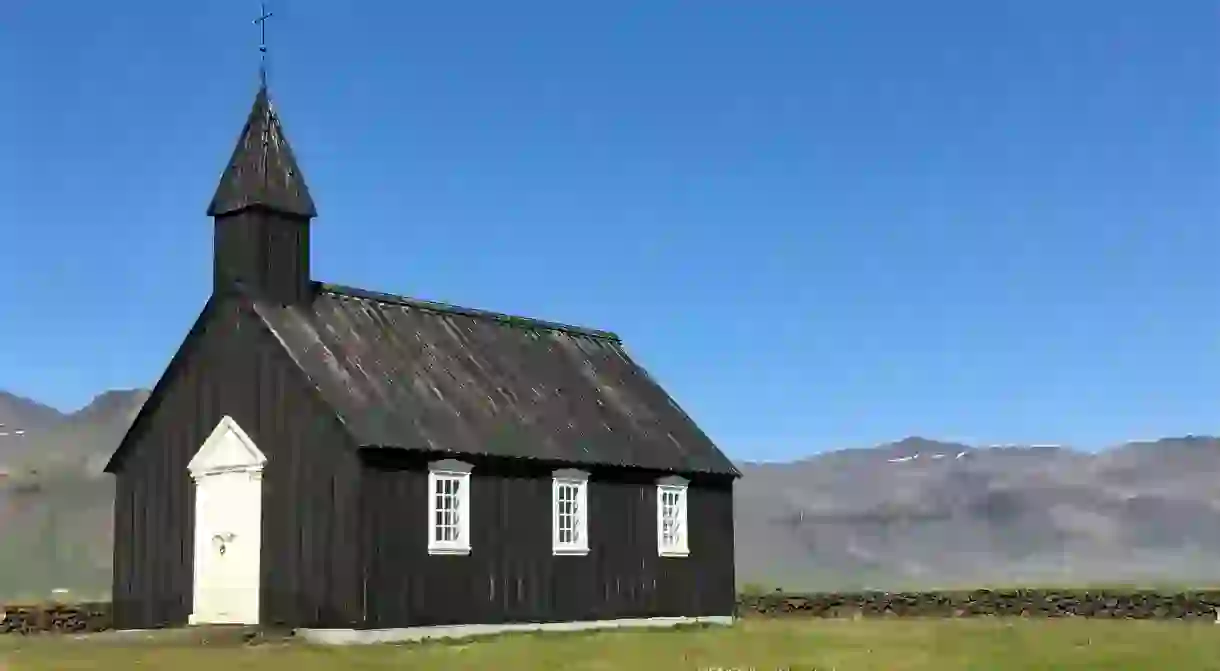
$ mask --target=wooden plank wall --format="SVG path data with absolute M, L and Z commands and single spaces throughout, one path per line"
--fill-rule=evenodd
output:
M 221 302 L 217 298 L 201 318 L 200 332 L 187 340 L 190 351 L 178 359 L 148 401 L 149 406 L 118 461 L 115 506 L 114 595 L 116 625 L 122 629 L 184 625 L 191 610 L 194 504 L 194 489 L 185 466 L 225 413 L 233 417 L 269 457 L 264 482 L 262 558 L 262 621 L 292 626 L 356 626 L 361 618 L 358 495 L 359 463 L 343 429 L 304 382 L 304 378 L 253 314 L 236 298 Z
M 475 462 L 471 493 L 472 553 L 468 556 L 432 556 L 427 554 L 427 456 L 365 450 L 364 499 L 368 569 L 370 628 L 476 623 L 571 621 L 654 616 L 730 615 L 734 608 L 732 482 L 727 478 L 696 479 L 690 486 L 688 509 L 690 556 L 682 559 L 657 557 L 655 523 L 655 475 L 615 469 L 593 470 L 589 486 L 589 556 L 553 556 L 551 532 L 551 467 L 527 461 L 481 459 Z

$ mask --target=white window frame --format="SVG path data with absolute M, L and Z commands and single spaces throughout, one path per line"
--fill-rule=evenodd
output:
M 664 557 L 689 557 L 688 494 L 688 481 L 675 475 L 657 481 L 656 510 L 656 526 L 658 555 Z M 666 508 L 665 499 L 670 496 L 676 497 L 674 514 L 677 522 L 677 532 L 675 538 L 667 538 L 665 531 L 665 517 Z
M 428 551 L 430 555 L 467 555 L 471 553 L 470 528 L 471 465 L 460 461 L 449 459 L 430 463 L 429 469 L 427 499 L 428 523 Z M 438 484 L 451 481 L 457 483 L 456 509 L 457 515 L 457 539 L 437 540 Z
M 552 529 L 553 555 L 585 555 L 589 554 L 588 529 L 588 484 L 589 474 L 583 471 L 568 469 L 553 472 L 552 485 Z M 561 542 L 561 517 L 565 514 L 561 509 L 560 493 L 565 489 L 575 489 L 575 506 L 573 530 L 575 534 L 575 538 L 566 542 Z

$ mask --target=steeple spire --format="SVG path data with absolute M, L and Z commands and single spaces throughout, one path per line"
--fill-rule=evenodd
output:
M 259 207 L 280 213 L 308 218 L 316 217 L 316 209 L 306 184 L 270 99 L 265 82 L 260 86 L 249 116 L 207 211 L 208 216 L 217 217 L 235 213 L 248 208 Z
M 310 227 L 316 208 L 268 94 L 266 78 L 265 31 L 261 43 L 260 84 L 254 103 L 207 211 L 214 220 L 214 295 L 222 295 L 237 289 L 261 299 L 288 305 L 310 300 L 313 292 L 310 276 Z M 269 15 L 264 4 L 256 24 L 263 26 Z

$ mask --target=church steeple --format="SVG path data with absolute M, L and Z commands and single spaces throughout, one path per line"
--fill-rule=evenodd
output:
M 216 217 L 231 214 L 249 207 L 261 207 L 282 213 L 311 218 L 316 217 L 316 209 L 306 184 L 270 99 L 265 84 L 259 88 L 249 116 L 207 211 L 208 216 Z
M 259 88 L 251 111 L 207 211 L 214 220 L 214 293 L 223 293 L 239 282 L 245 290 L 262 298 L 286 304 L 301 301 L 310 296 L 309 251 L 310 222 L 317 215 L 315 206 L 264 84 Z

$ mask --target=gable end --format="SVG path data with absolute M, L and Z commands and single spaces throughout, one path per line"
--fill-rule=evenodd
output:
M 160 403 L 179 373 L 197 352 L 199 345 L 209 326 L 225 316 L 225 310 L 231 310 L 235 313 L 238 329 L 249 317 L 249 323 L 263 331 L 262 335 L 270 339 L 286 356 L 287 365 L 300 376 L 304 387 L 314 393 L 321 404 L 339 423 L 350 438 L 351 432 L 344 418 L 320 391 L 308 371 L 301 366 L 294 353 L 284 342 L 270 323 L 256 301 L 252 300 L 240 283 L 234 283 L 232 293 L 211 296 L 139 411 L 103 469 L 107 473 L 117 473 L 122 467 L 122 461 L 140 432 Z
M 103 472 L 115 474 L 121 466 L 123 457 L 129 449 L 129 445 L 146 422 L 148 417 L 160 403 L 165 392 L 181 368 L 195 351 L 199 337 L 205 332 L 208 322 L 213 318 L 217 301 L 216 296 L 211 296 L 208 300 L 164 370 L 103 468 Z

